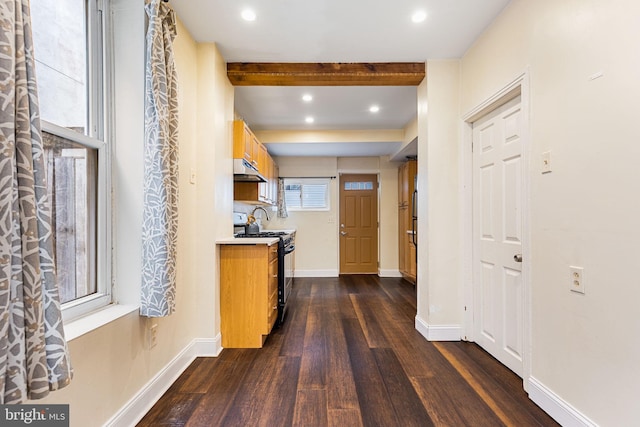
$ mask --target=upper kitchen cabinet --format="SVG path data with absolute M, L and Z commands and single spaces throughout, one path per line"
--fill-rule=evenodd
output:
M 266 182 L 261 179 L 248 179 L 257 177 L 243 175 L 242 179 L 236 179 L 234 183 L 234 200 L 251 203 L 276 204 L 277 200 L 277 187 L 278 171 L 277 166 L 272 158 L 269 154 L 265 145 L 261 143 L 244 121 L 237 119 L 234 124 L 233 155 L 235 159 L 242 159 L 251 164 L 251 168 L 245 168 L 245 173 L 249 174 L 252 168 L 256 169 L 261 178 L 265 178 Z
M 267 149 L 260 142 L 244 121 L 240 120 L 234 120 L 233 147 L 233 159 L 245 159 L 255 167 L 259 172 L 263 172 L 260 168 L 262 162 L 264 162 L 263 156 Z

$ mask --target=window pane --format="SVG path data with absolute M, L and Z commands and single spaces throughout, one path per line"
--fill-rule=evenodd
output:
M 52 203 L 52 212 L 54 231 L 54 244 L 57 272 L 57 278 L 61 302 L 67 302 L 96 292 L 95 250 L 96 240 L 96 215 L 95 196 L 97 192 L 97 150 L 82 146 L 72 141 L 44 132 L 43 137 L 47 162 L 47 177 L 49 196 Z
M 305 184 L 303 187 L 302 203 L 303 207 L 308 208 L 326 208 L 326 202 L 327 184 Z
M 285 202 L 288 208 L 301 208 L 301 185 L 297 184 L 292 185 L 285 185 Z
M 41 116 L 43 120 L 87 134 L 87 110 L 88 102 L 87 77 L 88 71 L 86 25 L 86 0 L 31 0 L 32 25 Z

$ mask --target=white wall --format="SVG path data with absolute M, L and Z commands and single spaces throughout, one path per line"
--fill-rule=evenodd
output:
M 637 125 L 640 95 L 640 59 L 637 43 L 640 38 L 640 3 L 634 0 L 546 0 L 542 1 L 514 0 L 462 59 L 461 99 L 462 113 L 469 111 L 528 68 L 530 74 L 531 174 L 531 216 L 532 326 L 531 375 L 565 402 L 599 425 L 614 426 L 639 425 L 637 398 L 640 394 L 640 337 L 640 318 L 637 307 L 640 294 L 637 275 L 630 269 L 640 256 L 640 215 L 638 161 L 640 157 L 640 131 Z M 569 292 L 569 265 L 584 266 L 586 295 Z M 552 174 L 540 174 L 541 153 L 551 150 Z
M 70 403 L 71 426 L 102 426 L 122 409 L 196 339 L 203 339 L 213 348 L 219 340 L 219 310 L 215 238 L 228 235 L 231 228 L 232 197 L 231 124 L 233 117 L 233 88 L 226 77 L 224 61 L 213 44 L 196 44 L 180 21 L 174 48 L 179 80 L 179 224 L 176 311 L 171 317 L 152 320 L 140 317 L 134 312 L 72 340 L 69 345 L 75 377 L 69 386 L 36 403 Z M 131 304 L 138 304 L 140 282 L 144 104 L 144 47 L 145 15 L 143 2 L 115 0 L 113 4 L 113 20 L 116 28 L 115 111 L 116 131 L 113 142 L 116 147 L 116 159 L 113 166 L 115 183 L 115 279 L 119 301 Z M 158 323 L 158 343 L 153 349 L 148 346 L 148 325 Z M 196 171 L 196 185 L 189 182 L 191 169 Z

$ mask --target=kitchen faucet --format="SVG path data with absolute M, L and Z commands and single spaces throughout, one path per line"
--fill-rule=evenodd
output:
M 270 218 L 269 215 L 266 209 L 260 206 L 256 206 L 250 214 L 255 216 L 255 212 L 260 209 L 261 210 L 266 214 L 266 218 L 269 222 Z

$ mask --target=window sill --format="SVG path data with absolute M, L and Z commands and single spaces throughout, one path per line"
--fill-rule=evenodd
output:
M 109 306 L 79 318 L 75 319 L 64 325 L 65 337 L 67 341 L 71 341 L 86 334 L 107 324 L 138 310 L 140 306 L 134 305 L 125 305 L 111 304 Z

